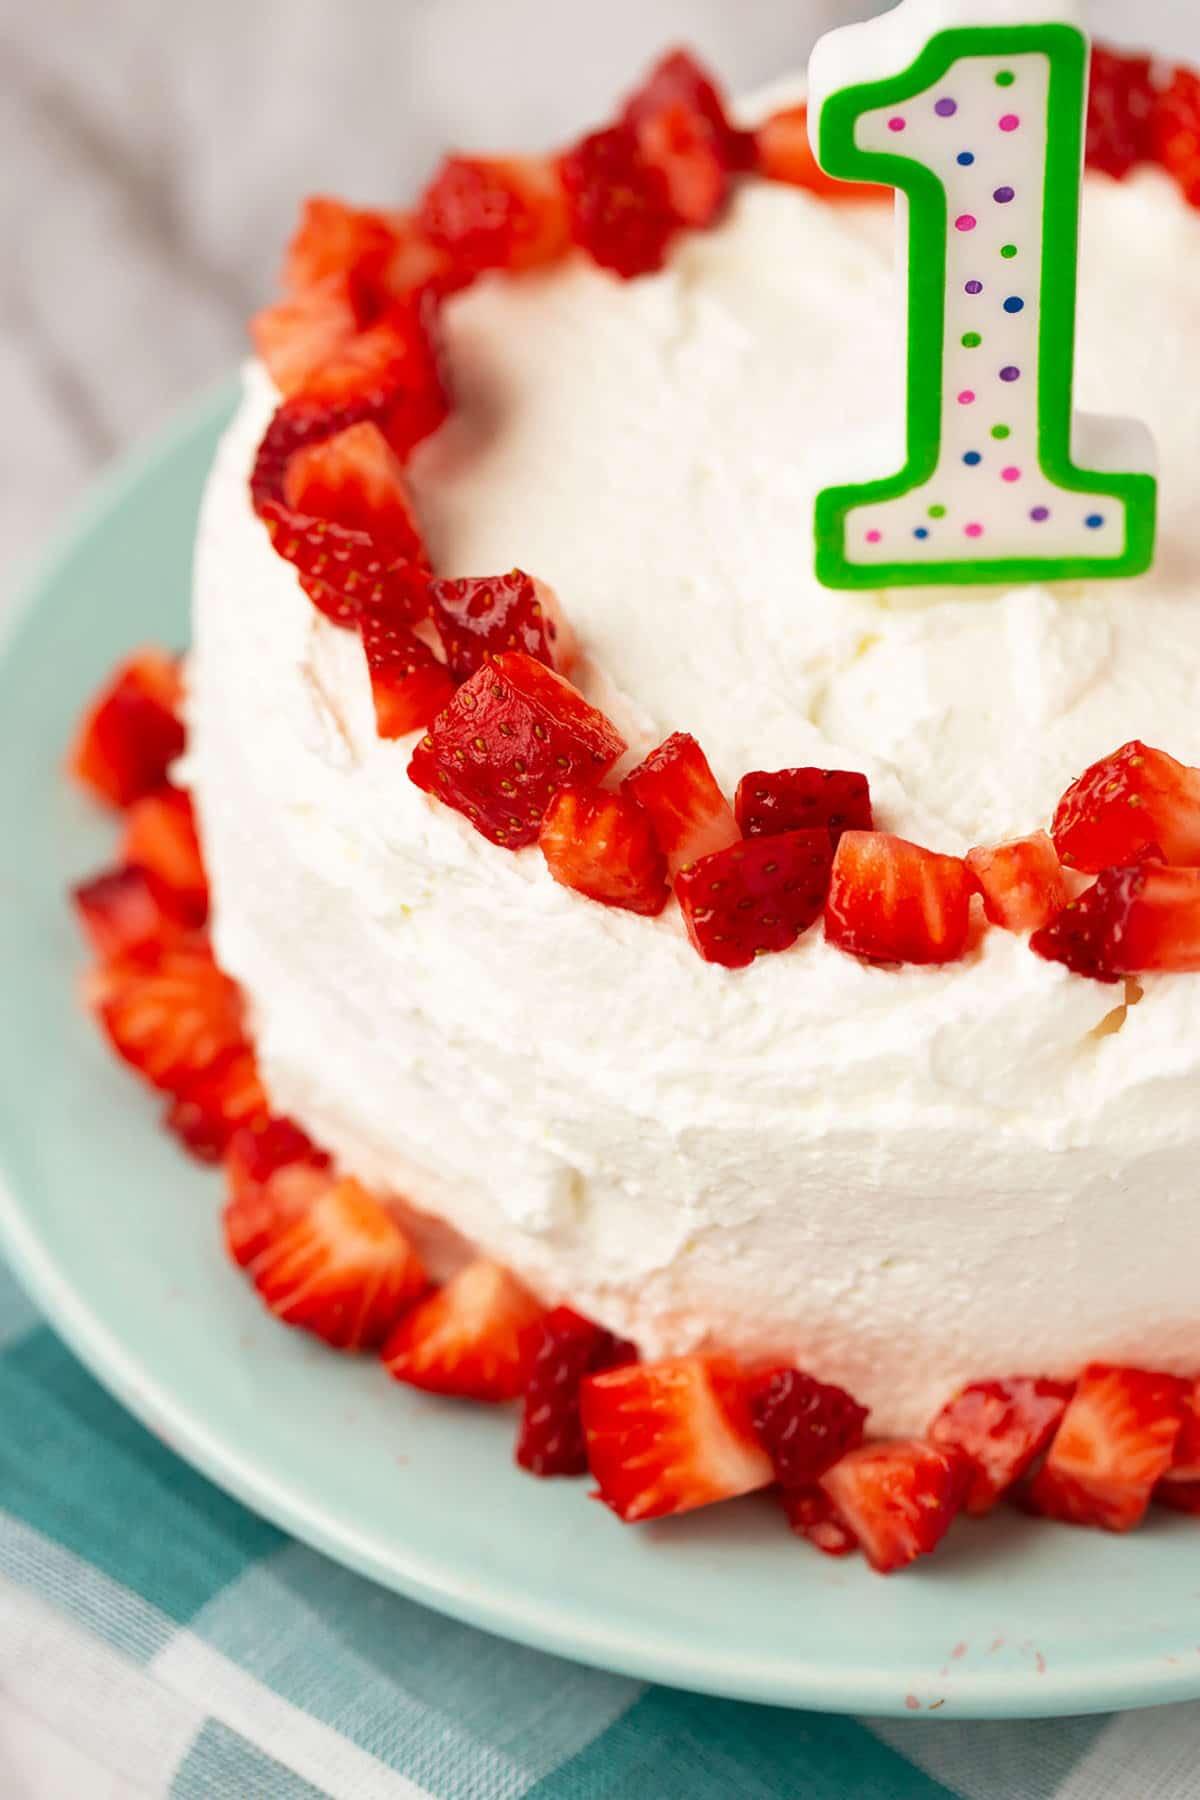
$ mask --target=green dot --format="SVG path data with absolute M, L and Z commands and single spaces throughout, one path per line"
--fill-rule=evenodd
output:
M 937 504 L 929 506 L 928 515 L 931 519 L 940 519 L 946 516 L 946 508 L 944 505 Z
M 1018 253 L 1017 245 L 1007 244 L 1001 248 L 1001 255 L 1006 259 L 1011 259 L 1016 257 Z
M 998 73 L 995 78 L 996 85 L 1003 88 L 1008 88 L 1015 84 L 1016 77 L 1014 72 L 1006 70 Z
M 972 331 L 964 334 L 961 340 L 963 347 L 970 348 L 975 348 L 980 346 L 982 342 L 982 336 L 977 332 Z
M 991 430 L 991 436 L 997 440 L 1004 440 L 1010 437 L 1011 433 L 1011 429 L 1007 425 L 997 424 Z

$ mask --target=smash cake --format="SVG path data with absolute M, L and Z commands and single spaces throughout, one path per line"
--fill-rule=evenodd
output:
M 813 507 L 822 489 L 903 457 L 892 196 L 830 181 L 811 152 L 802 79 L 733 111 L 691 56 L 666 57 L 606 127 L 552 158 L 448 157 L 410 213 L 308 202 L 203 500 L 187 668 L 147 650 L 122 667 L 81 725 L 74 770 L 125 817 L 118 865 L 75 896 L 97 958 L 87 997 L 118 1052 L 168 1097 L 168 1121 L 191 1150 L 226 1166 L 226 1244 L 277 1315 L 343 1349 L 378 1350 L 395 1378 L 446 1396 L 522 1404 L 517 1458 L 538 1475 L 590 1473 L 619 1517 L 657 1517 L 777 1484 L 798 1534 L 891 1570 L 934 1548 L 956 1515 L 1010 1498 L 1050 1518 L 1129 1530 L 1156 1500 L 1200 1511 L 1200 1304 L 1194 1272 L 1200 1010 L 1200 637 L 1192 457 L 1200 420 L 1191 363 L 1200 314 L 1200 80 L 1100 49 L 1094 52 L 1080 251 L 1076 394 L 1084 406 L 1145 419 L 1157 440 L 1161 478 L 1156 560 L 1138 579 L 830 588 L 814 572 Z M 981 394 L 976 466 L 1038 499 L 1036 468 L 1017 469 L 1002 406 Z M 1016 255 L 980 297 L 1035 299 Z

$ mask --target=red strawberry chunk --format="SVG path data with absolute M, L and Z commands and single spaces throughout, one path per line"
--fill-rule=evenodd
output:
M 186 736 L 179 716 L 182 688 L 177 662 L 163 652 L 145 648 L 120 666 L 91 704 L 80 725 L 69 755 L 69 770 L 80 783 L 105 802 L 121 808 L 159 787 L 166 779 L 171 764 L 183 751 Z
M 696 1355 L 622 1368 L 590 1377 L 583 1384 L 581 1406 L 589 1466 L 598 1483 L 598 1497 L 627 1523 L 685 1512 L 769 1486 L 773 1478 L 772 1462 L 757 1440 L 744 1386 L 736 1365 L 725 1357 Z
M 309 1166 L 296 1164 L 269 1178 L 255 1195 L 231 1198 L 225 1209 L 225 1233 L 230 1255 L 247 1271 L 265 1304 L 281 1321 L 310 1332 L 337 1349 L 357 1350 L 377 1347 L 429 1284 L 413 1247 L 386 1207 L 351 1178 L 340 1179 Z
M 208 911 L 208 886 L 189 795 L 185 792 L 168 784 L 134 802 L 126 814 L 120 848 L 123 864 L 144 870 L 159 890 L 169 897 L 168 903 L 189 925 L 203 925 Z
M 730 968 L 744 968 L 761 956 L 786 950 L 821 916 L 829 888 L 832 854 L 828 831 L 822 829 L 740 841 L 679 871 L 674 886 L 691 943 L 704 960 Z
M 327 1168 L 329 1159 L 292 1119 L 280 1116 L 256 1117 L 232 1134 L 226 1153 L 225 1168 L 230 1195 L 242 1200 L 259 1192 L 272 1177 L 285 1167 L 306 1164 L 319 1169 Z
M 779 1483 L 789 1491 L 809 1490 L 831 1466 L 862 1443 L 867 1412 L 842 1388 L 820 1382 L 802 1370 L 784 1367 L 768 1371 L 752 1379 L 749 1387 L 752 1415 L 759 1440 L 771 1456 Z
M 858 1547 L 858 1541 L 851 1529 L 841 1517 L 830 1498 L 820 1486 L 782 1492 L 782 1500 L 791 1530 L 826 1555 L 840 1557 L 853 1553 Z
M 1200 1480 L 1190 1481 L 1164 1481 L 1158 1484 L 1154 1494 L 1155 1500 L 1172 1510 L 1192 1516 L 1200 1516 Z
M 1192 1514 L 1200 1514 L 1200 1379 L 1185 1389 L 1183 1408 L 1183 1424 L 1176 1443 L 1172 1465 L 1155 1489 L 1155 1499 L 1176 1510 Z
M 189 1085 L 185 1092 L 172 1098 L 164 1119 L 168 1128 L 198 1160 L 215 1163 L 223 1158 L 235 1133 L 267 1118 L 269 1109 L 253 1052 L 247 1047 L 232 1053 Z
M 367 394 L 345 401 L 328 403 L 302 398 L 286 399 L 276 410 L 258 449 L 250 481 L 251 501 L 260 517 L 277 520 L 291 515 L 284 498 L 287 471 L 294 457 L 303 450 L 341 432 L 359 421 L 373 417 L 381 410 L 378 397 Z
M 396 739 L 428 726 L 452 699 L 456 688 L 448 670 L 435 656 L 429 646 L 405 624 L 383 609 L 364 608 L 358 620 L 370 677 L 378 734 L 383 739 Z
M 425 239 L 445 253 L 457 269 L 471 275 L 492 269 L 522 270 L 555 260 L 566 252 L 569 241 L 565 198 L 558 169 L 550 159 L 520 158 L 498 159 L 452 156 L 444 161 L 421 200 L 418 217 Z
M 1132 863 L 1152 845 L 1160 847 L 1164 861 L 1178 866 L 1200 866 L 1200 770 L 1181 764 L 1168 754 L 1135 740 L 1090 767 L 1068 788 L 1056 810 L 1052 834 L 1064 865 L 1092 874 L 1117 865 Z
M 1069 902 L 1069 893 L 1054 841 L 1043 831 L 1030 836 L 971 850 L 965 858 L 982 894 L 986 916 L 991 923 L 1016 933 L 1033 932 L 1048 924 Z
M 1149 972 L 1186 972 L 1200 970 L 1200 868 L 1167 868 L 1152 860 L 1129 867 L 1106 870 L 1077 900 L 1068 905 L 1049 926 L 1033 935 L 1030 947 L 1045 959 L 1064 963 L 1071 971 L 1110 983 L 1122 975 Z
M 244 1047 L 242 1000 L 238 988 L 218 969 L 206 941 L 198 935 L 143 946 L 107 962 L 89 975 L 85 990 L 86 998 L 119 1055 L 155 1086 L 173 1093 L 184 1093 L 227 1055 Z
M 656 749 L 625 779 L 624 787 L 649 814 L 672 877 L 696 861 L 738 842 L 741 836 L 734 815 L 698 742 L 688 733 L 675 733 Z
M 644 159 L 663 173 L 670 206 L 679 222 L 701 228 L 712 224 L 727 200 L 731 172 L 748 167 L 753 155 L 752 134 L 740 132 L 729 122 L 722 97 L 711 76 L 685 51 L 675 51 L 662 59 L 626 104 L 620 123 L 634 133 Z
M 1120 180 L 1152 155 L 1157 96 L 1149 57 L 1124 55 L 1096 43 L 1092 51 L 1086 146 L 1087 165 Z
M 828 828 L 834 848 L 846 829 L 872 831 L 874 824 L 868 779 L 860 773 L 807 767 L 774 771 L 753 771 L 741 779 L 735 799 L 735 814 L 739 828 L 746 837 L 769 835 L 800 829 Z
M 665 861 L 656 842 L 648 816 L 628 794 L 595 789 L 562 789 L 552 800 L 540 828 L 539 844 L 551 874 L 557 882 L 603 904 L 650 916 L 661 913 L 669 897 Z
M 283 482 L 284 503 L 297 513 L 367 533 L 385 560 L 425 562 L 425 551 L 402 465 L 376 423 L 364 420 L 297 452 L 288 463 Z
M 661 268 L 678 223 L 672 208 L 667 180 L 661 169 L 645 159 L 635 133 L 627 127 L 619 126 L 587 136 L 562 156 L 560 171 L 567 202 L 571 239 L 588 253 L 596 263 L 627 280 Z
M 428 611 L 428 572 L 419 564 L 404 559 L 390 560 L 367 532 L 296 514 L 276 502 L 265 501 L 260 509 L 276 552 L 296 567 L 302 588 L 323 615 L 344 628 L 354 628 L 367 613 L 410 622 L 425 617 Z
M 969 1469 L 970 1481 L 965 1503 L 967 1512 L 978 1515 L 989 1512 L 999 1498 L 1020 1480 L 1043 1453 L 1059 1427 L 1072 1392 L 1071 1385 L 1042 1379 L 1018 1377 L 1009 1380 L 978 1382 L 965 1387 L 935 1418 L 927 1435 L 930 1442 L 947 1451 L 959 1453 Z
M 462 813 L 489 841 L 513 850 L 534 842 L 551 798 L 562 788 L 595 785 L 626 749 L 624 741 L 608 720 L 565 680 L 524 653 L 509 652 L 496 657 L 459 689 L 413 753 L 408 774 L 416 785 Z
M 190 923 L 186 906 L 181 907 L 170 891 L 153 881 L 144 868 L 120 866 L 74 888 L 71 898 L 90 945 L 102 959 L 111 959 L 137 947 L 184 933 Z
M 585 1475 L 588 1465 L 580 1407 L 580 1390 L 586 1376 L 637 1361 L 635 1347 L 566 1307 L 557 1307 L 543 1318 L 525 1389 L 523 1413 L 516 1451 L 516 1463 L 540 1477 Z
M 566 676 L 578 654 L 574 635 L 565 619 L 553 589 L 516 568 L 505 576 L 433 580 L 429 592 L 432 614 L 445 649 L 448 666 L 458 681 L 469 679 L 490 657 L 512 650 L 521 651 Z
M 810 142 L 806 104 L 802 103 L 771 115 L 755 133 L 755 163 L 758 173 L 766 179 L 806 189 L 825 198 L 840 201 L 880 199 L 886 191 L 878 186 L 837 181 L 825 174 L 818 164 Z
M 845 951 L 875 962 L 938 964 L 960 960 L 969 945 L 970 906 L 975 884 L 963 859 L 932 852 L 886 833 L 850 831 L 843 834 L 835 854 L 825 918 L 826 937 Z
M 365 415 L 376 419 L 393 449 L 402 459 L 444 422 L 449 409 L 431 305 L 396 302 L 371 325 L 344 342 L 303 382 L 303 397 L 324 407 L 362 405 Z
M 1173 71 L 1169 87 L 1159 96 L 1153 119 L 1153 149 L 1157 160 L 1175 180 L 1185 199 L 1190 205 L 1200 207 L 1200 76 L 1188 68 L 1178 68 Z
M 383 1361 L 395 1379 L 430 1392 L 496 1404 L 518 1398 L 526 1388 L 537 1349 L 545 1309 L 507 1270 L 483 1259 L 473 1262 L 404 1318 L 383 1348 Z
M 396 232 L 387 217 L 379 212 L 352 208 L 338 199 L 325 196 L 311 196 L 303 204 L 300 223 L 288 247 L 283 274 L 283 287 L 290 295 L 304 295 L 350 276 L 365 284 L 378 285 L 396 245 Z
M 1174 1377 L 1121 1367 L 1091 1365 L 1082 1376 L 1045 1461 L 1030 1490 L 1029 1499 L 1033 1511 L 1066 1522 L 1120 1532 L 1131 1530 L 1144 1517 L 1155 1485 L 1170 1468 L 1183 1424 L 1187 1388 Z
M 855 1536 L 872 1566 L 882 1573 L 891 1573 L 936 1550 L 960 1509 L 968 1478 L 957 1456 L 918 1440 L 898 1440 L 868 1445 L 851 1452 L 822 1477 L 820 1485 L 836 1509 L 838 1517 Z
M 250 331 L 254 347 L 280 394 L 286 399 L 303 393 L 311 379 L 352 340 L 360 324 L 346 279 L 333 279 L 259 311 L 251 320 Z

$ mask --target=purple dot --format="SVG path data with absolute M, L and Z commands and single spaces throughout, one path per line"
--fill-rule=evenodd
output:
M 904 131 L 906 127 L 906 121 L 903 117 L 897 116 L 892 118 L 888 122 L 888 129 L 894 133 L 898 133 Z
M 966 525 L 964 529 L 966 534 L 969 538 L 976 539 L 982 536 L 984 531 L 983 525 L 977 522 L 973 522 Z
M 961 232 L 969 232 L 975 229 L 978 221 L 975 216 L 968 213 L 964 213 L 954 220 L 956 229 Z
M 882 533 L 878 530 L 871 530 L 866 533 L 866 541 L 870 544 L 878 544 L 882 539 Z
M 983 282 L 977 279 L 971 279 L 965 285 L 965 292 L 970 295 L 977 295 L 983 292 Z
M 1050 509 L 1043 505 L 1039 505 L 1030 510 L 1030 518 L 1035 522 L 1044 522 L 1050 518 Z
M 1001 117 L 999 121 L 999 127 L 1002 132 L 1009 133 L 1017 130 L 1020 125 L 1020 119 L 1018 115 L 1010 113 Z
M 957 103 L 953 98 L 945 97 L 937 101 L 934 110 L 939 117 L 946 118 L 954 116 L 957 111 Z
M 1000 204 L 1009 204 L 1015 197 L 1015 190 L 1010 186 L 1000 186 L 994 192 L 993 197 L 996 202 Z
M 1020 469 L 1014 466 L 1009 466 L 1002 470 L 1002 478 L 1005 482 L 1012 483 L 1019 481 L 1021 477 L 1021 473 Z
M 1018 367 L 1010 365 L 1001 369 L 999 373 L 1001 380 L 1008 383 L 1017 381 L 1020 377 L 1020 371 Z
M 974 404 L 976 400 L 976 395 L 974 391 L 970 390 L 964 390 L 958 394 L 958 403 L 963 406 Z

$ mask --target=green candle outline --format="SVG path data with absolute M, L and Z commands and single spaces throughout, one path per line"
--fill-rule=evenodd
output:
M 896 476 L 824 489 L 817 497 L 815 512 L 816 575 L 829 588 L 875 589 L 901 585 L 987 584 L 1131 577 L 1146 572 L 1155 557 L 1158 482 L 1152 473 L 1089 471 L 1072 460 L 1080 193 L 1088 58 L 1088 40 L 1075 25 L 1051 23 L 1025 26 L 958 26 L 937 33 L 908 68 L 895 76 L 839 89 L 824 101 L 819 120 L 819 161 L 827 173 L 838 179 L 890 186 L 908 195 L 906 463 Z M 912 100 L 940 81 L 960 56 L 1006 56 L 1042 52 L 1049 60 L 1048 130 L 1044 184 L 1037 418 L 1039 463 L 1044 476 L 1063 490 L 1112 499 L 1125 506 L 1125 545 L 1120 555 L 1043 555 L 890 562 L 853 562 L 846 554 L 846 524 L 849 511 L 871 503 L 900 498 L 933 480 L 942 445 L 948 215 L 947 190 L 932 168 L 902 155 L 862 149 L 855 142 L 855 126 L 862 113 Z

